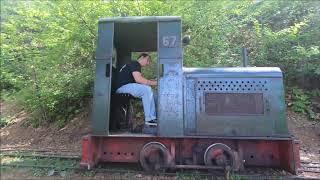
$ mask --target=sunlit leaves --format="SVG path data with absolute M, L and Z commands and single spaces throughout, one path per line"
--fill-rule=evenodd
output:
M 1 1 L 1 89 L 13 89 L 18 92 L 15 97 L 25 104 L 26 109 L 30 111 L 36 117 L 50 121 L 66 121 L 76 110 L 82 106 L 84 97 L 90 96 L 93 78 L 94 66 L 94 54 L 97 35 L 97 25 L 99 18 L 123 16 L 182 16 L 182 33 L 192 36 L 190 45 L 184 48 L 184 65 L 200 67 L 227 66 L 239 66 L 241 61 L 241 47 L 247 47 L 249 54 L 249 63 L 253 66 L 279 66 L 285 71 L 287 80 L 294 80 L 299 76 L 320 77 L 320 56 L 319 52 L 320 32 L 320 5 L 318 1 L 205 1 L 184 0 L 170 1 L 159 0 L 155 1 L 143 1 L 139 0 L 129 1 L 124 0 L 96 1 Z

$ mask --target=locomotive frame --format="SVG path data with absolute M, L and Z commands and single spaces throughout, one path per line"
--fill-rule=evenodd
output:
M 140 163 L 145 171 L 152 171 L 168 168 L 223 169 L 241 170 L 248 166 L 260 166 L 282 168 L 295 174 L 300 166 L 299 143 L 288 131 L 286 122 L 282 73 L 279 68 L 269 67 L 198 68 L 183 68 L 183 49 L 181 41 L 181 17 L 155 16 L 157 17 L 124 17 L 99 19 L 98 40 L 96 55 L 96 73 L 94 89 L 94 98 L 92 122 L 93 132 L 82 139 L 82 147 L 81 166 L 91 168 L 100 162 L 129 162 Z M 109 128 L 112 86 L 112 67 L 115 63 L 118 67 L 130 61 L 132 52 L 153 52 L 158 52 L 157 66 L 158 88 L 157 114 L 158 124 L 155 134 L 110 133 Z M 116 58 L 112 57 L 116 49 Z

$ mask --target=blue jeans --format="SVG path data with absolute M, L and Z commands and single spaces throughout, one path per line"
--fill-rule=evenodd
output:
M 142 98 L 143 108 L 144 109 L 145 121 L 152 121 L 150 120 L 156 119 L 155 102 L 154 95 L 151 87 L 150 86 L 136 83 L 130 83 L 125 85 L 124 85 L 117 89 L 116 92 L 117 93 L 126 93 L 130 94 L 135 97 L 140 98 Z

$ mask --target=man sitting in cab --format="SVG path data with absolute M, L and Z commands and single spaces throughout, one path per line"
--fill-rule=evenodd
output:
M 142 100 L 145 118 L 145 125 L 154 126 L 158 125 L 157 124 L 155 106 L 155 102 L 153 92 L 151 86 L 157 86 L 157 81 L 147 79 L 142 75 L 141 71 L 141 67 L 146 67 L 150 64 L 151 58 L 150 54 L 145 53 L 141 53 L 137 59 L 137 61 L 132 61 L 124 65 L 120 68 L 118 72 L 118 76 L 116 86 L 117 88 L 116 93 L 126 93 L 130 94 L 135 97 L 143 99 Z

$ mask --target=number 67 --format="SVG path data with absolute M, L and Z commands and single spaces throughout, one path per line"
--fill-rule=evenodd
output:
M 163 46 L 168 47 L 175 47 L 175 43 L 177 38 L 176 36 L 163 36 L 162 41 Z

